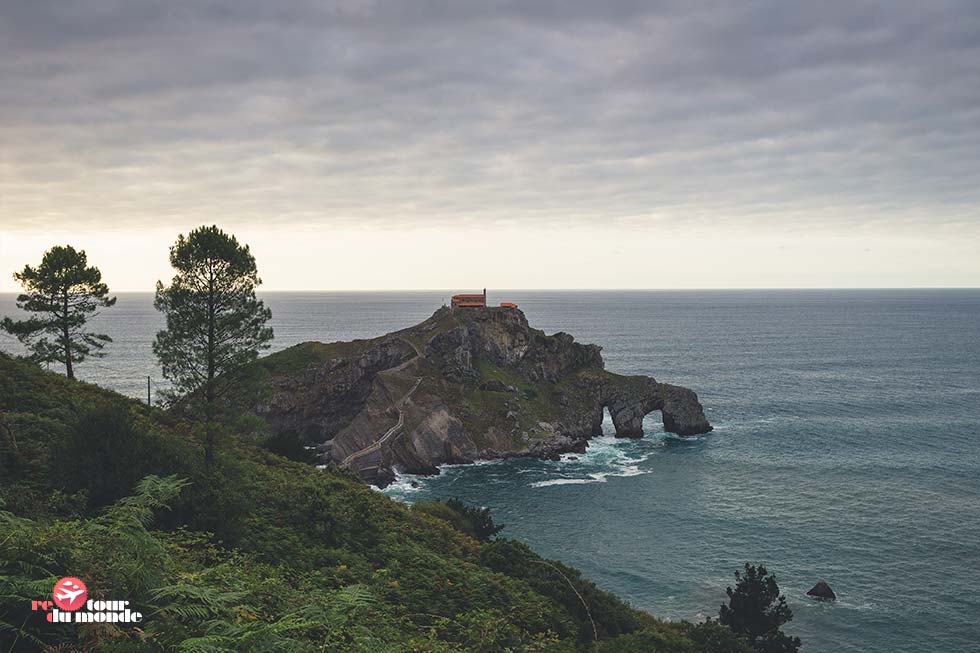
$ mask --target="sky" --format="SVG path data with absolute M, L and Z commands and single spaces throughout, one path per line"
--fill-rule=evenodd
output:
M 592 0 L 298 1 L 0 0 L 0 293 L 19 290 L 10 275 L 57 243 L 84 248 L 114 292 L 147 290 L 171 276 L 166 254 L 177 235 L 202 224 L 217 224 L 252 247 L 266 290 L 556 288 L 980 287 L 980 4 L 973 0 L 848 2 Z

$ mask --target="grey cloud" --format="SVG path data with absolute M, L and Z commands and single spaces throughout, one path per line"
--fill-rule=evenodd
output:
M 635 220 L 658 224 L 767 223 L 975 223 L 980 190 L 980 6 L 972 2 L 559 2 L 269 2 L 226 0 L 192 3 L 5 0 L 0 5 L 0 219 L 12 228 L 35 228 L 39 221 L 133 226 L 189 216 L 259 222 L 413 221 L 444 224 L 474 220 Z

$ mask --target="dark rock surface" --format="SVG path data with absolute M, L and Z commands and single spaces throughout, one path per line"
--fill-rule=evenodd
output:
M 508 392 L 508 386 L 501 381 L 494 379 L 489 380 L 480 384 L 480 389 L 489 391 L 498 392 Z
M 380 371 L 394 368 L 416 355 L 408 344 L 397 339 L 383 339 L 368 348 L 350 347 L 348 356 L 317 360 L 317 343 L 304 343 L 293 348 L 306 358 L 308 365 L 288 374 L 273 374 L 270 383 L 270 399 L 258 406 L 256 412 L 265 417 L 276 432 L 292 432 L 306 442 L 316 444 L 330 439 L 362 410 L 374 389 L 376 376 Z
M 835 593 L 826 582 L 821 580 L 812 588 L 807 593 L 807 595 L 817 598 L 828 600 L 835 600 L 837 597 Z
M 527 456 L 554 459 L 564 453 L 584 453 L 588 438 L 601 434 L 603 411 L 608 409 L 618 437 L 642 438 L 643 416 L 659 409 L 666 431 L 686 436 L 711 431 L 696 393 L 686 388 L 660 383 L 648 376 L 622 376 L 605 370 L 600 346 L 578 344 L 567 332 L 549 336 L 529 326 L 520 310 L 496 308 L 450 310 L 444 307 L 419 325 L 372 340 L 330 344 L 308 343 L 269 356 L 260 362 L 269 372 L 269 400 L 255 409 L 277 432 L 291 432 L 308 444 L 317 444 L 327 461 L 355 469 L 367 480 L 383 483 L 391 481 L 393 468 L 414 473 L 438 473 L 437 465 L 482 459 Z

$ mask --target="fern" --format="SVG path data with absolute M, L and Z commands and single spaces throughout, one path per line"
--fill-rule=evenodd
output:
M 155 589 L 151 593 L 153 601 L 166 604 L 152 613 L 173 617 L 184 623 L 207 620 L 228 613 L 246 597 L 247 591 L 231 591 L 212 585 L 194 585 L 187 582 Z
M 132 528 L 147 528 L 152 521 L 155 510 L 169 509 L 169 502 L 191 483 L 174 475 L 163 477 L 149 475 L 138 482 L 135 488 L 135 494 L 121 499 L 108 509 L 100 520 L 102 524 Z
M 43 565 L 54 562 L 50 556 L 35 551 L 34 543 L 38 540 L 42 527 L 37 523 L 29 519 L 17 517 L 6 511 L 0 511 L 0 526 L 4 535 L 0 542 L 0 641 L 12 641 L 11 650 L 18 640 L 32 644 L 38 648 L 46 644 L 36 630 L 37 620 L 28 608 L 32 600 L 49 595 L 57 577 Z
M 183 624 L 192 632 L 201 632 L 205 634 L 186 638 L 179 642 L 178 649 L 184 653 L 211 653 L 221 651 L 288 651 L 295 647 L 289 636 L 291 632 L 316 627 L 318 623 L 300 614 L 288 614 L 274 621 L 265 621 L 252 616 L 252 620 L 242 620 L 241 614 L 251 615 L 257 610 L 245 604 L 250 592 L 242 590 L 230 590 L 219 584 L 226 565 L 211 569 L 194 583 L 185 582 L 159 588 L 151 592 L 153 600 L 163 604 L 152 615 Z
M 330 630 L 341 630 L 347 627 L 349 623 L 361 614 L 374 607 L 378 604 L 378 599 L 367 586 L 355 584 L 327 594 L 324 599 L 308 606 L 303 609 L 302 613 L 304 617 Z
M 35 634 L 25 629 L 22 625 L 18 626 L 0 618 L 0 634 L 5 633 L 12 635 L 11 651 L 15 649 L 13 648 L 18 640 L 25 640 L 34 644 L 39 648 L 44 646 L 46 643 Z M 0 635 L 0 639 L 7 641 L 6 637 Z
M 5 603 L 29 602 L 38 598 L 49 595 L 54 584 L 57 580 L 57 576 L 50 576 L 39 579 L 20 576 L 0 576 L 0 602 Z
M 207 635 L 188 638 L 179 643 L 178 650 L 184 653 L 212 653 L 234 651 L 248 651 L 252 653 L 305 650 L 306 646 L 285 636 L 292 631 L 307 629 L 317 625 L 291 613 L 273 622 L 254 621 L 242 624 L 221 620 L 210 621 L 203 625 Z

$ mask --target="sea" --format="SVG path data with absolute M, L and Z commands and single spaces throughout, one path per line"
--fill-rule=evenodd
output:
M 735 573 L 745 562 L 762 563 L 774 574 L 795 616 L 783 629 L 802 638 L 805 652 L 980 652 L 980 290 L 560 291 L 491 291 L 490 300 L 517 302 L 533 326 L 601 345 L 608 370 L 643 375 L 696 389 L 715 430 L 704 436 L 682 439 L 664 433 L 656 413 L 647 417 L 643 440 L 616 440 L 607 417 L 605 435 L 592 441 L 586 453 L 554 461 L 516 460 L 447 467 L 436 477 L 402 476 L 383 492 L 403 503 L 455 497 L 490 509 L 495 521 L 507 525 L 501 535 L 523 540 L 544 555 L 576 567 L 601 587 L 662 618 L 696 620 L 715 616 Z M 331 341 L 370 337 L 418 323 L 449 299 L 450 291 L 347 293 L 268 293 L 261 295 L 273 312 L 274 351 L 306 340 Z M 120 294 L 117 305 L 96 318 L 92 326 L 113 336 L 105 358 L 79 364 L 78 376 L 138 398 L 166 387 L 149 346 L 162 323 L 149 294 Z M 826 580 L 840 597 L 833 603 L 810 599 L 804 593 L 819 580 Z M 15 315 L 14 295 L 0 295 L 0 314 Z M 0 335 L 1 349 L 17 352 L 19 343 Z

